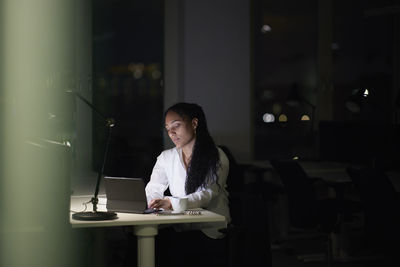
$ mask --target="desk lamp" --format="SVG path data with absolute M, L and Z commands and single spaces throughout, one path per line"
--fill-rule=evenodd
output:
M 352 95 L 348 98 L 345 104 L 348 110 L 354 113 L 359 113 L 361 110 L 367 99 L 369 95 L 369 93 L 368 89 L 359 89 Z
M 76 220 L 94 221 L 97 220 L 111 220 L 117 218 L 117 214 L 114 212 L 105 212 L 97 211 L 98 197 L 100 182 L 102 178 L 106 161 L 107 160 L 108 150 L 110 142 L 111 137 L 112 129 L 115 125 L 115 121 L 111 118 L 107 118 L 100 112 L 87 100 L 78 93 L 76 92 L 70 92 L 73 93 L 81 100 L 85 103 L 93 110 L 105 120 L 107 129 L 107 137 L 103 157 L 103 161 L 98 171 L 98 173 L 94 195 L 90 201 L 93 207 L 93 211 L 85 212 L 78 212 L 73 214 L 72 218 Z

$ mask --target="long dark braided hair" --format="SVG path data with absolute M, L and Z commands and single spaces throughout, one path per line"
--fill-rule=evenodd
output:
M 218 178 L 217 171 L 220 165 L 219 152 L 212 138 L 209 133 L 205 116 L 203 110 L 199 105 L 191 103 L 177 103 L 166 110 L 165 117 L 170 110 L 176 113 L 184 120 L 190 124 L 194 118 L 198 118 L 198 122 L 196 130 L 196 138 L 190 162 L 188 168 L 185 186 L 186 195 L 195 192 L 200 187 L 205 186 L 214 182 L 218 183 Z

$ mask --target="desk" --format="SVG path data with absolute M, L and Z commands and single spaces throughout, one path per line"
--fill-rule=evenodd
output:
M 357 168 L 362 168 L 362 166 L 357 166 L 350 164 L 336 162 L 322 161 L 298 161 L 308 175 L 311 177 L 319 177 L 329 183 L 351 183 L 352 181 L 347 172 L 346 168 L 350 166 Z M 388 178 L 392 184 L 396 192 L 400 192 L 400 173 L 395 171 L 387 171 L 386 174 Z
M 347 173 L 346 168 L 350 165 L 348 164 L 340 163 L 336 162 L 314 161 L 298 161 L 306 173 L 311 177 L 319 177 L 327 182 L 338 183 L 345 182 L 343 183 L 351 182 L 351 180 Z
M 155 237 L 158 232 L 158 226 L 164 224 L 195 223 L 217 222 L 221 222 L 225 221 L 225 217 L 209 211 L 203 210 L 201 215 L 175 215 L 161 216 L 154 214 L 140 214 L 118 213 L 118 219 L 105 221 L 81 221 L 72 219 L 72 214 L 71 212 L 70 222 L 73 228 L 109 227 L 118 226 L 134 226 L 134 233 L 138 239 L 138 267 L 154 267 L 155 263 Z M 82 211 L 82 203 L 87 202 L 91 199 L 92 196 L 73 196 L 71 199 L 71 210 L 78 211 Z M 101 205 L 101 200 L 98 210 L 103 212 L 105 209 L 105 205 Z M 88 204 L 88 210 L 92 210 L 92 206 Z
M 344 163 L 325 161 L 304 161 L 298 160 L 298 162 L 307 174 L 308 176 L 313 177 L 320 177 L 327 180 L 338 182 L 342 181 L 345 182 L 351 181 L 345 169 L 350 165 Z M 254 161 L 252 162 L 247 162 L 247 164 L 257 167 L 267 169 L 271 171 L 273 170 L 273 168 L 269 161 Z
M 342 183 L 350 183 L 352 182 L 346 170 L 347 167 L 352 166 L 357 168 L 361 168 L 363 166 L 358 166 L 350 163 L 346 163 L 327 161 L 304 161 L 298 160 L 297 162 L 300 164 L 309 177 L 319 177 L 327 182 L 332 184 L 335 183 L 339 184 Z M 387 171 L 386 174 L 397 192 L 400 192 L 400 173 L 393 171 Z M 246 164 L 255 166 L 256 167 L 264 168 L 269 170 L 273 170 L 273 168 L 269 161 L 254 161 L 250 162 L 245 162 Z

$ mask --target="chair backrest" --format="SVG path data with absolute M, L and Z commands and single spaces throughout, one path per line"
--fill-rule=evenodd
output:
M 280 177 L 287 195 L 289 208 L 289 219 L 292 226 L 302 228 L 312 228 L 318 225 L 317 217 L 317 202 L 315 192 L 310 179 L 298 162 L 291 160 L 271 160 L 270 162 Z
M 226 155 L 229 161 L 229 171 L 227 179 L 227 188 L 228 192 L 241 192 L 243 189 L 244 179 L 244 175 L 243 171 L 239 166 L 233 155 L 227 146 L 219 146 L 224 152 Z
M 229 195 L 229 205 L 232 222 L 230 232 L 227 239 L 231 240 L 230 244 L 231 256 L 230 254 L 229 266 L 243 266 L 247 265 L 258 266 L 272 266 L 272 261 L 270 247 L 270 243 L 268 225 L 268 213 L 267 208 L 261 194 L 246 192 L 244 185 L 244 174 L 243 170 L 236 161 L 230 150 L 225 146 L 219 146 L 224 152 L 228 158 L 229 162 L 229 171 L 227 179 L 227 184 Z

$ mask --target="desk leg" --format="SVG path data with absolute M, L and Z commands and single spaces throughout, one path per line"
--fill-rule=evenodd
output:
M 158 232 L 158 225 L 138 225 L 134 227 L 134 233 L 137 237 L 138 243 L 138 267 L 155 267 L 155 236 Z

